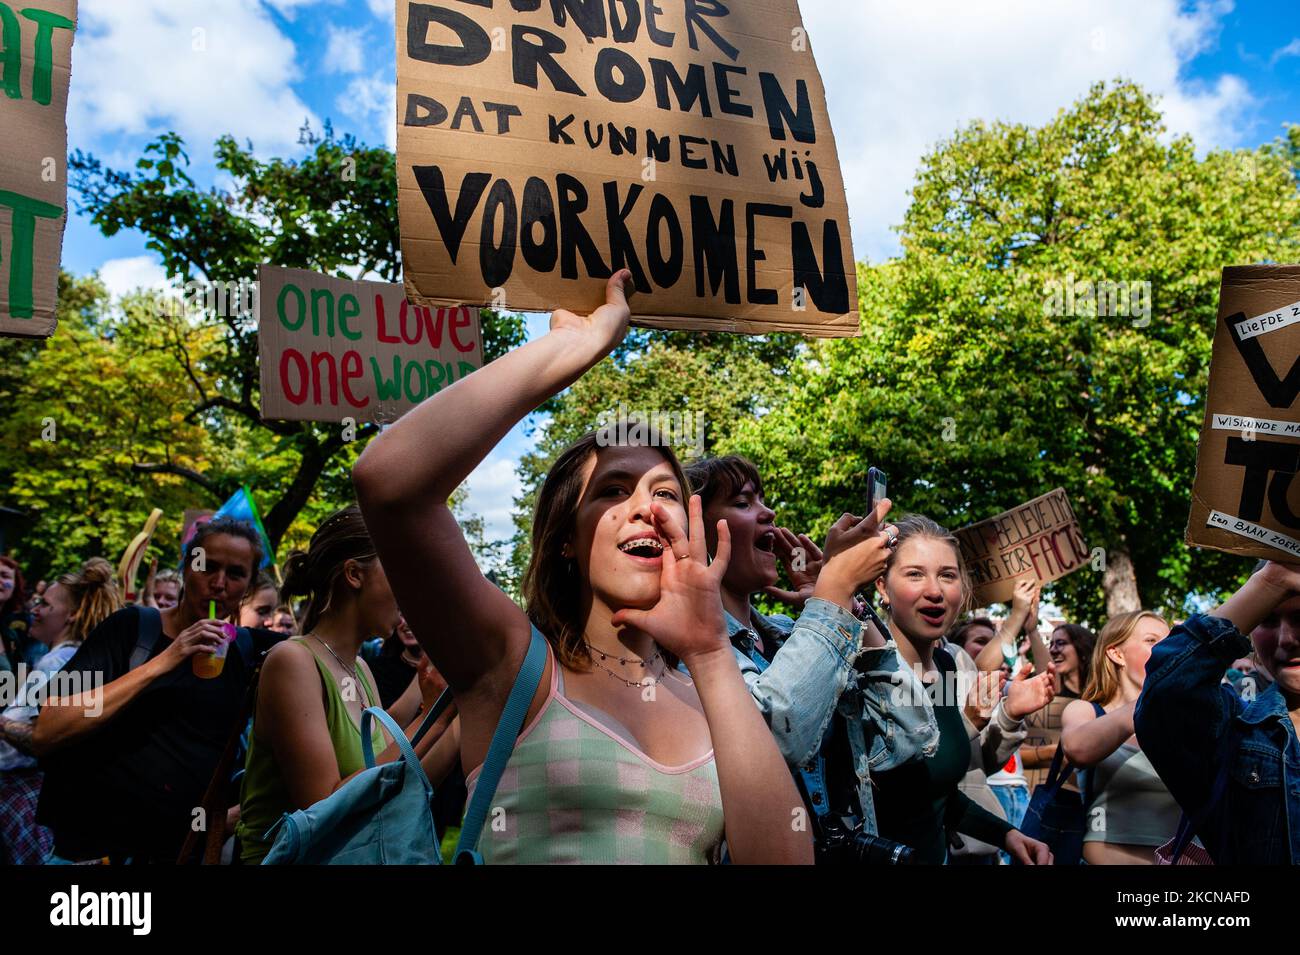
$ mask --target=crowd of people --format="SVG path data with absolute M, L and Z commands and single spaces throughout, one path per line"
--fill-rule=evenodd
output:
M 401 759 L 406 743 L 375 722 L 363 740 L 363 709 L 381 707 L 410 739 L 446 690 L 452 701 L 413 748 L 435 790 L 437 837 L 457 831 L 531 647 L 544 646 L 544 664 L 503 771 L 492 774 L 494 819 L 477 844 L 486 863 L 695 863 L 1156 864 L 1176 841 L 1218 863 L 1294 863 L 1300 853 L 1300 802 L 1293 789 L 1300 708 L 1300 566 L 1265 562 L 1223 606 L 1173 625 L 1149 610 L 1116 615 L 1095 633 L 1074 622 L 1040 620 L 1039 585 L 1022 580 L 1003 619 L 966 613 L 973 589 L 956 538 L 935 519 L 892 515 L 890 500 L 837 521 L 820 544 L 779 524 L 756 466 L 734 455 L 681 465 L 669 447 L 585 436 L 557 457 L 538 493 L 522 607 L 482 575 L 448 503 L 452 493 L 524 416 L 579 378 L 621 342 L 630 320 L 622 272 L 610 280 L 607 303 L 588 317 L 557 310 L 548 333 L 428 399 L 371 442 L 353 469 L 358 503 L 336 511 L 284 565 L 282 581 L 265 570 L 261 539 L 250 525 L 223 518 L 201 525 L 185 545 L 179 571 L 152 571 L 139 603 L 125 606 L 111 566 L 99 557 L 29 592 L 18 562 L 0 556 L 0 662 L 16 689 L 0 717 L 0 859 L 9 863 L 177 863 L 192 831 L 215 829 L 229 862 L 257 865 L 271 852 L 281 816 L 326 802 L 366 770 L 366 748 L 380 765 Z M 1081 850 L 1042 824 L 1041 799 L 1068 794 L 1083 813 Z M 221 793 L 219 817 L 197 820 Z

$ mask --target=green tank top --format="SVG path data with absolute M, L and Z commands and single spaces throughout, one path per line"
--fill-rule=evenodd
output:
M 246 769 L 241 788 L 241 816 L 236 830 L 241 846 L 242 864 L 258 865 L 270 850 L 272 844 L 262 837 L 284 814 L 298 809 L 292 803 L 272 747 L 268 742 L 259 740 L 255 721 L 249 739 Z M 341 779 L 364 768 L 361 734 L 346 706 L 339 686 L 330 670 L 302 637 L 294 637 L 293 641 L 304 645 L 311 651 L 324 687 L 327 728 L 336 756 Z M 368 706 L 379 706 L 377 695 L 358 665 L 356 672 L 359 684 L 363 687 Z M 373 751 L 377 755 L 388 747 L 378 721 L 373 721 L 371 727 Z

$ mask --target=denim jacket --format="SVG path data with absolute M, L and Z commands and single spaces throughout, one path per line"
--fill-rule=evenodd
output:
M 1281 692 L 1275 685 L 1249 703 L 1220 682 L 1233 661 L 1250 653 L 1251 641 L 1224 619 L 1196 614 L 1154 647 L 1134 719 L 1138 742 L 1163 781 L 1190 818 L 1203 810 L 1221 770 L 1229 773 L 1223 798 L 1196 832 L 1217 864 L 1295 864 L 1300 861 L 1300 747 Z M 1229 730 L 1233 735 L 1226 752 L 1220 742 Z
M 797 622 L 784 615 L 765 617 L 755 612 L 748 627 L 727 613 L 728 629 L 742 675 L 773 733 L 781 753 L 793 770 L 801 771 L 815 805 L 826 798 L 821 751 L 835 711 L 845 718 L 866 832 L 877 832 L 870 780 L 871 770 L 885 770 L 933 754 L 938 744 L 938 731 L 926 692 L 918 693 L 927 706 L 895 706 L 894 695 L 901 690 L 911 699 L 908 684 L 916 679 L 900 662 L 893 643 L 881 648 L 860 648 L 862 622 L 841 607 L 819 598 L 810 598 Z M 773 658 L 770 664 L 756 649 L 755 630 L 760 635 Z M 861 657 L 865 661 L 864 674 L 854 667 Z

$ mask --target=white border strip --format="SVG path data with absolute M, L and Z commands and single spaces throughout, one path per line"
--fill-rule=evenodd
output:
M 1212 509 L 1206 525 L 1276 548 L 1291 555 L 1300 557 L 1300 541 L 1256 524 Z
M 1248 433 L 1300 440 L 1300 421 L 1285 421 L 1240 415 L 1213 413 L 1211 417 L 1211 430 L 1238 431 Z
M 1244 340 L 1250 339 L 1300 323 L 1300 302 L 1296 302 L 1264 314 L 1237 323 L 1235 327 L 1239 337 Z

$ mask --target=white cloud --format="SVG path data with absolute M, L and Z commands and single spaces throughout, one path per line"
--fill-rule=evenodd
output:
M 514 499 L 522 494 L 522 486 L 516 473 L 516 466 L 523 450 L 515 454 L 507 454 L 504 448 L 500 446 L 472 472 L 468 479 L 467 512 L 481 516 L 485 525 L 485 538 L 489 541 L 509 539 L 514 533 L 512 515 Z
M 367 0 L 369 8 L 373 15 L 380 18 L 391 20 L 395 19 L 395 12 L 396 0 Z
M 166 289 L 169 285 L 165 270 L 153 256 L 137 256 L 110 260 L 103 263 L 99 270 L 100 277 L 114 300 L 139 290 Z
M 1294 38 L 1289 43 L 1275 51 L 1270 58 L 1270 65 L 1275 65 L 1281 58 L 1292 56 L 1300 56 L 1300 38 Z
M 396 150 L 396 83 L 380 75 L 371 77 L 358 77 L 352 80 L 347 87 L 336 99 L 336 107 L 345 115 L 360 122 L 371 123 L 383 131 L 388 149 Z
M 324 65 L 326 72 L 337 73 L 359 73 L 362 69 L 364 60 L 363 53 L 365 42 L 365 30 L 336 27 L 330 24 L 327 28 L 328 41 Z
M 298 8 L 308 6 L 319 6 L 323 4 L 337 5 L 342 0 L 264 0 L 265 3 L 276 10 L 288 19 L 294 19 Z
M 907 194 L 922 155 L 966 123 L 978 119 L 1041 124 L 1084 95 L 1093 83 L 1126 76 L 1161 97 L 1171 131 L 1191 133 L 1200 149 L 1239 144 L 1244 113 L 1251 101 L 1245 82 L 1228 74 L 1207 85 L 1188 82 L 1181 71 L 1189 59 L 1217 42 L 1219 26 L 1232 4 L 1219 0 L 1183 10 L 1178 0 L 1058 0 L 933 0 L 902 4 L 884 0 L 804 0 L 801 4 L 814 52 L 823 75 L 849 197 L 857 257 L 877 261 L 897 252 L 897 239 L 890 227 L 900 223 L 910 200 Z
M 73 142 L 87 143 L 104 134 L 150 135 L 171 128 L 182 134 L 194 152 L 205 153 L 217 136 L 227 132 L 252 140 L 262 153 L 296 150 L 299 127 L 309 117 L 318 128 L 321 124 L 290 86 L 299 76 L 293 43 L 282 33 L 259 0 L 136 0 L 130 4 L 115 0 L 83 0 L 74 56 L 69 121 Z

